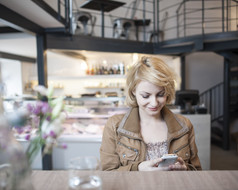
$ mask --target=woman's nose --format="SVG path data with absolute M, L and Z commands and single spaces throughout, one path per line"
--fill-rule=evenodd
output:
M 157 107 L 158 103 L 157 97 L 152 97 L 150 102 L 151 106 L 155 107 L 156 105 Z

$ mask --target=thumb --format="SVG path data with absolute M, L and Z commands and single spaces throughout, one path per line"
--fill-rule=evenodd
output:
M 162 160 L 162 158 L 155 158 L 157 159 L 150 160 L 151 166 L 158 165 Z

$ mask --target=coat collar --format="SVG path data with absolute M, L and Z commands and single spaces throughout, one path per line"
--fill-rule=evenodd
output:
M 138 107 L 134 107 L 136 108 L 130 108 L 126 114 L 124 116 L 122 120 L 119 125 L 118 130 L 117 128 L 118 133 L 124 134 L 125 135 L 129 137 L 129 138 L 133 138 L 143 140 L 143 139 L 140 132 L 140 120 Z
M 177 115 L 172 112 L 165 106 L 162 110 L 162 115 L 165 121 L 168 128 L 168 134 L 167 138 L 169 143 L 170 143 L 172 139 L 176 138 L 186 133 L 189 129 L 185 124 L 185 123 L 178 119 Z
M 130 108 L 126 114 L 124 116 L 118 127 L 117 132 L 123 134 L 121 135 L 127 136 L 130 138 L 136 139 L 143 140 L 142 136 L 140 132 L 140 124 L 139 109 L 140 108 L 136 107 L 134 108 Z M 174 138 L 178 137 L 188 131 L 188 127 L 181 122 L 176 116 L 174 113 L 173 113 L 165 106 L 162 110 L 162 115 L 167 125 L 168 129 L 168 140 L 169 142 Z

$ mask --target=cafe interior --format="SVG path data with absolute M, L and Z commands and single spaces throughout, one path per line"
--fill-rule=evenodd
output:
M 238 0 L 232 0 L 112 0 L 0 0 L 0 131 L 0 189 L 150 189 L 236 189 L 238 185 L 238 57 Z M 189 119 L 194 127 L 196 143 L 201 164 L 202 171 L 191 172 L 161 171 L 136 172 L 100 171 L 100 149 L 104 127 L 109 117 L 118 114 L 125 114 L 128 110 L 125 97 L 127 72 L 144 55 L 158 57 L 168 64 L 174 71 L 177 77 L 175 82 L 176 96 L 174 101 L 166 106 L 174 113 L 181 114 Z M 50 114 L 58 122 L 48 134 L 42 132 Z M 81 182 L 79 176 L 87 176 L 91 178 Z M 42 112 L 32 111 L 34 107 L 40 106 Z M 84 168 L 86 163 L 97 168 Z

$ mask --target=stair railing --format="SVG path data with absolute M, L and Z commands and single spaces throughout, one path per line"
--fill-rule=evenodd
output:
M 218 120 L 223 117 L 223 105 L 224 107 L 223 101 L 224 103 L 223 99 L 224 85 L 222 81 L 221 83 L 220 83 L 209 89 L 200 94 L 200 104 L 204 104 L 208 111 L 211 115 L 211 122 Z

